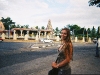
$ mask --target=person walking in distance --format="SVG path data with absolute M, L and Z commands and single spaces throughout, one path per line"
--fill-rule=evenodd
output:
M 52 68 L 54 68 L 59 69 L 57 75 L 71 75 L 71 68 L 70 63 L 72 59 L 73 61 L 73 47 L 70 36 L 70 30 L 67 28 L 63 28 L 61 31 L 61 45 L 58 49 L 58 54 L 59 52 L 56 62 L 52 62 Z

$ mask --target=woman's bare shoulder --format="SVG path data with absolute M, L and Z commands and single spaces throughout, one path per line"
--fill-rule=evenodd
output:
M 73 46 L 72 42 L 70 42 L 69 45 L 72 46 Z
M 72 42 L 68 42 L 69 45 L 72 45 Z

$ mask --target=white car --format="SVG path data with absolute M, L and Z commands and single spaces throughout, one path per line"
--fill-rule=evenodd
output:
M 53 43 L 53 40 L 47 39 L 48 38 L 46 38 L 40 39 L 40 42 L 47 43 Z

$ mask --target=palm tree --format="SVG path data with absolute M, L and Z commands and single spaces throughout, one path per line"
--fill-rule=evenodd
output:
M 3 22 L 5 29 L 7 29 L 8 30 L 10 25 L 11 28 L 13 24 L 14 26 L 15 24 L 16 23 L 12 21 L 10 17 L 8 17 L 5 19 L 2 17 L 1 21 Z

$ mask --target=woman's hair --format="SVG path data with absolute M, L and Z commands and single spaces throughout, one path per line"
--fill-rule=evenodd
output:
M 70 35 L 70 30 L 68 28 L 64 28 L 60 31 L 65 30 L 66 30 L 67 34 L 65 41 L 66 42 L 71 42 Z
M 73 46 L 72 46 L 71 38 L 70 38 L 70 30 L 68 28 L 63 28 L 61 31 L 63 30 L 66 30 L 67 33 L 66 39 L 64 41 L 65 44 L 64 44 L 64 47 L 63 50 L 64 50 L 64 53 L 66 57 L 66 52 L 70 56 L 70 59 L 72 59 L 73 60 Z M 72 48 L 72 49 L 71 48 Z M 72 51 L 71 51 L 72 50 Z

